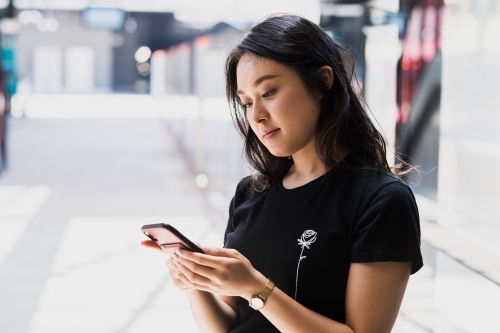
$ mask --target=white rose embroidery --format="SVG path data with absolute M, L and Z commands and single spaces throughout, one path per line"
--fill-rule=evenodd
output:
M 300 263 L 306 256 L 303 256 L 304 247 L 305 248 L 309 249 L 310 245 L 315 242 L 317 233 L 313 230 L 305 230 L 300 239 L 298 239 L 298 244 L 302 247 L 297 268 L 296 279 L 295 300 L 297 299 L 297 292 L 299 271 Z

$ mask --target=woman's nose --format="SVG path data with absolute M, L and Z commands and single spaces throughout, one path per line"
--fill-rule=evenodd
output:
M 252 106 L 251 115 L 251 121 L 255 123 L 259 123 L 264 122 L 268 119 L 268 113 L 262 103 L 258 102 L 254 102 Z

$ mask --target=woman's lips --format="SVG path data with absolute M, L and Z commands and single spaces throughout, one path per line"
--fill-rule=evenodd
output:
M 265 134 L 263 138 L 267 140 L 268 139 L 270 139 L 276 135 L 279 130 L 279 128 L 277 129 L 272 131 Z

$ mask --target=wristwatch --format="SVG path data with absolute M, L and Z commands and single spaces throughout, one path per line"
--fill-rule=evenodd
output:
M 272 280 L 268 279 L 267 285 L 265 287 L 259 294 L 252 296 L 252 297 L 249 302 L 249 306 L 256 310 L 259 310 L 263 308 L 265 304 L 267 298 L 274 288 L 275 286 L 274 282 Z

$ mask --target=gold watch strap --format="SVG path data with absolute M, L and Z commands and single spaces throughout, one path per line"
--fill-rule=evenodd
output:
M 259 297 L 265 301 L 274 288 L 275 286 L 274 282 L 270 279 L 268 279 L 268 282 L 264 289 L 258 294 Z

